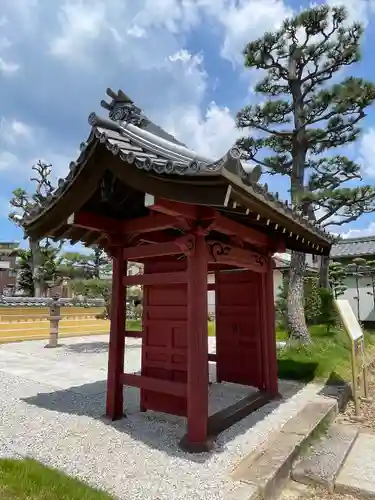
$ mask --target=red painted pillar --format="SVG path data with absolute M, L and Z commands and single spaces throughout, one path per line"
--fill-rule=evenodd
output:
M 112 296 L 111 297 L 111 322 L 110 331 L 107 388 L 106 415 L 113 420 L 119 419 L 124 416 L 123 403 L 123 386 L 120 380 L 120 376 L 124 371 L 125 333 L 126 310 L 125 301 L 126 296 L 125 287 L 123 284 L 123 278 L 127 268 L 126 263 L 123 258 L 123 248 L 117 245 L 113 250 Z
M 188 326 L 187 337 L 188 341 L 187 380 L 187 425 L 188 429 L 185 446 L 191 451 L 198 452 L 208 451 L 210 445 L 208 438 L 208 384 L 209 380 L 208 371 L 208 330 L 207 313 L 208 309 L 207 296 L 207 284 L 208 262 L 207 250 L 203 231 L 198 230 L 195 236 L 195 246 L 193 252 L 188 257 Z
M 266 305 L 266 316 L 267 320 L 266 327 L 266 335 L 268 359 L 264 361 L 268 367 L 268 377 L 266 391 L 275 397 L 279 394 L 278 387 L 278 373 L 277 360 L 276 337 L 276 318 L 275 313 L 273 272 L 274 268 L 272 258 L 269 258 L 267 269 L 264 278 Z
M 218 350 L 218 342 L 220 342 L 220 327 L 221 329 L 220 319 L 220 271 L 215 271 L 215 318 L 216 326 L 215 324 L 216 332 L 215 336 L 216 340 L 216 382 L 221 384 L 220 373 L 221 367 L 219 357 L 217 354 L 220 348 Z M 219 331 L 219 336 L 218 334 Z

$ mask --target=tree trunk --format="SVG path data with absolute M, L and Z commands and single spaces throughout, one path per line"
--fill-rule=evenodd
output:
M 306 266 L 304 253 L 293 251 L 292 253 L 290 265 L 290 275 L 287 302 L 288 318 L 288 328 L 291 340 L 299 340 L 302 344 L 307 344 L 311 343 L 311 338 L 307 326 L 304 311 L 304 279 Z
M 325 256 L 321 257 L 320 267 L 319 286 L 322 288 L 329 289 L 329 273 L 328 275 L 329 267 L 329 257 Z
M 29 238 L 29 246 L 31 251 L 32 257 L 32 271 L 34 287 L 34 297 L 42 297 L 44 290 L 44 283 L 42 271 L 42 254 L 38 240 L 34 240 L 31 238 Z

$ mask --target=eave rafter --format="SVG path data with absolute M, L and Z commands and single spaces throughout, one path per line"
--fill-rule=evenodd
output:
M 235 214 L 241 217 L 245 216 L 252 226 L 257 226 L 268 227 L 270 232 L 274 232 L 275 238 L 285 242 L 292 241 L 294 246 L 308 247 L 311 254 L 328 254 L 331 245 L 328 239 L 328 235 L 314 226 L 314 224 L 304 217 L 305 227 L 298 221 L 285 216 L 282 211 L 278 212 L 271 207 L 267 206 L 259 202 L 249 203 L 249 198 L 229 184 L 225 201 L 225 206 L 231 214 Z M 326 245 L 322 246 L 322 239 L 327 237 Z M 282 247 L 275 248 L 274 251 L 282 252 L 283 251 Z

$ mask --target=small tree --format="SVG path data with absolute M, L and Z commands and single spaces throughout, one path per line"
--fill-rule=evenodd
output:
M 326 326 L 326 333 L 329 334 L 331 330 L 331 328 L 335 326 L 337 321 L 337 315 L 334 306 L 333 301 L 334 297 L 332 291 L 328 289 L 319 287 L 320 304 L 320 308 L 319 323 Z
M 32 270 L 33 258 L 31 250 L 16 249 L 18 250 L 14 253 L 17 254 L 15 271 L 17 272 L 17 288 L 23 291 L 26 296 L 36 296 Z M 44 283 L 55 280 L 57 276 L 57 262 L 56 264 L 58 249 L 51 246 L 46 246 L 40 249 L 40 264 L 41 262 L 40 271 Z
M 367 261 L 366 266 L 366 273 L 369 278 L 370 278 L 370 282 L 369 286 L 371 287 L 371 291 L 366 293 L 372 296 L 373 300 L 373 307 L 375 312 L 375 260 L 370 260 L 372 261 Z
M 345 266 L 338 262 L 332 261 L 329 266 L 329 282 L 334 298 L 336 299 L 342 295 L 346 291 L 347 287 L 345 283 L 345 279 L 347 276 L 347 270 Z
M 106 253 L 100 247 L 95 247 L 90 254 L 84 254 L 76 252 L 67 252 L 62 255 L 59 264 L 59 274 L 74 279 L 101 279 L 103 275 L 107 275 L 110 273 L 111 263 Z
M 244 51 L 246 67 L 259 69 L 263 79 L 255 86 L 255 93 L 262 96 L 262 103 L 248 106 L 238 113 L 237 126 L 243 129 L 249 129 L 250 135 L 239 140 L 245 159 L 263 166 L 270 174 L 288 176 L 290 183 L 290 193 L 293 206 L 309 217 L 313 216 L 314 208 L 322 207 L 324 215 L 318 222 L 328 224 L 341 218 L 348 222 L 354 220 L 364 212 L 374 210 L 375 189 L 369 185 L 352 189 L 341 187 L 344 182 L 359 177 L 359 166 L 342 156 L 322 156 L 334 148 L 341 147 L 356 140 L 360 133 L 359 123 L 365 116 L 365 109 L 375 100 L 375 85 L 357 77 L 348 77 L 339 82 L 329 83 L 345 68 L 360 60 L 360 40 L 363 33 L 363 27 L 357 23 L 347 26 L 347 13 L 345 9 L 320 5 L 300 13 L 293 18 L 286 19 L 276 33 L 268 33 L 247 45 Z M 288 300 L 288 319 L 292 336 L 306 343 L 311 341 L 306 324 L 304 311 L 303 282 L 306 267 L 304 254 L 294 251 L 291 258 Z
M 32 255 L 30 250 L 18 250 L 17 254 L 18 256 L 16 263 L 15 271 L 17 272 L 17 288 L 23 290 L 26 296 L 34 297 L 35 292 L 32 269 Z
M 36 174 L 30 179 L 35 186 L 35 192 L 29 193 L 21 187 L 13 191 L 10 205 L 15 209 L 9 213 L 9 219 L 18 226 L 22 228 L 22 222 L 25 217 L 30 215 L 33 210 L 36 206 L 44 204 L 55 189 L 51 181 L 52 166 L 39 160 L 31 169 Z M 45 239 L 41 241 L 28 237 L 30 256 L 29 262 L 32 275 L 34 295 L 39 298 L 44 294 L 46 274 L 51 274 L 51 270 L 44 267 L 48 262 L 51 268 L 51 262 L 52 254 L 56 256 L 62 244 L 55 250 L 49 240 Z

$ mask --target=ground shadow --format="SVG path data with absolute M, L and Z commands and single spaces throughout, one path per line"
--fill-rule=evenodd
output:
M 315 362 L 305 361 L 297 361 L 289 359 L 278 359 L 278 375 L 280 379 L 291 380 L 297 380 L 301 382 L 306 383 L 313 381 L 316 375 L 317 370 L 319 365 Z
M 109 344 L 105 341 L 99 341 L 95 342 L 84 342 L 66 345 L 61 345 L 66 351 L 79 354 L 85 354 L 85 353 L 89 354 L 102 353 L 108 352 L 108 348 Z M 126 350 L 139 349 L 140 346 L 137 344 L 126 344 Z
M 325 385 L 319 394 L 333 398 L 337 400 L 340 412 L 345 411 L 348 401 L 352 398 L 352 389 L 350 384 L 344 379 L 340 375 L 333 371 L 330 375 L 325 384 Z
M 64 345 L 64 347 L 68 352 L 79 353 L 79 354 L 84 353 L 90 354 L 108 352 L 108 342 L 102 342 L 96 341 L 98 342 L 86 342 Z
M 180 449 L 179 444 L 186 432 L 186 422 L 184 418 L 151 411 L 139 412 L 139 390 L 131 387 L 124 388 L 124 396 L 126 417 L 118 421 L 112 422 L 103 415 L 105 410 L 105 380 L 79 386 L 47 393 L 40 393 L 33 397 L 23 398 L 24 402 L 50 411 L 81 416 L 86 416 L 98 420 L 120 432 L 126 433 L 133 440 L 141 442 L 152 448 L 163 452 L 169 455 L 198 463 L 203 463 L 210 458 L 211 454 L 223 452 L 228 444 L 267 417 L 284 401 L 294 395 L 303 387 L 299 384 L 281 381 L 283 397 L 270 402 L 220 434 L 215 441 L 215 446 L 211 453 L 195 454 L 186 453 Z M 213 383 L 210 387 L 210 392 L 215 391 L 218 398 L 234 389 L 233 384 L 221 384 Z M 250 387 L 243 390 L 251 391 Z

